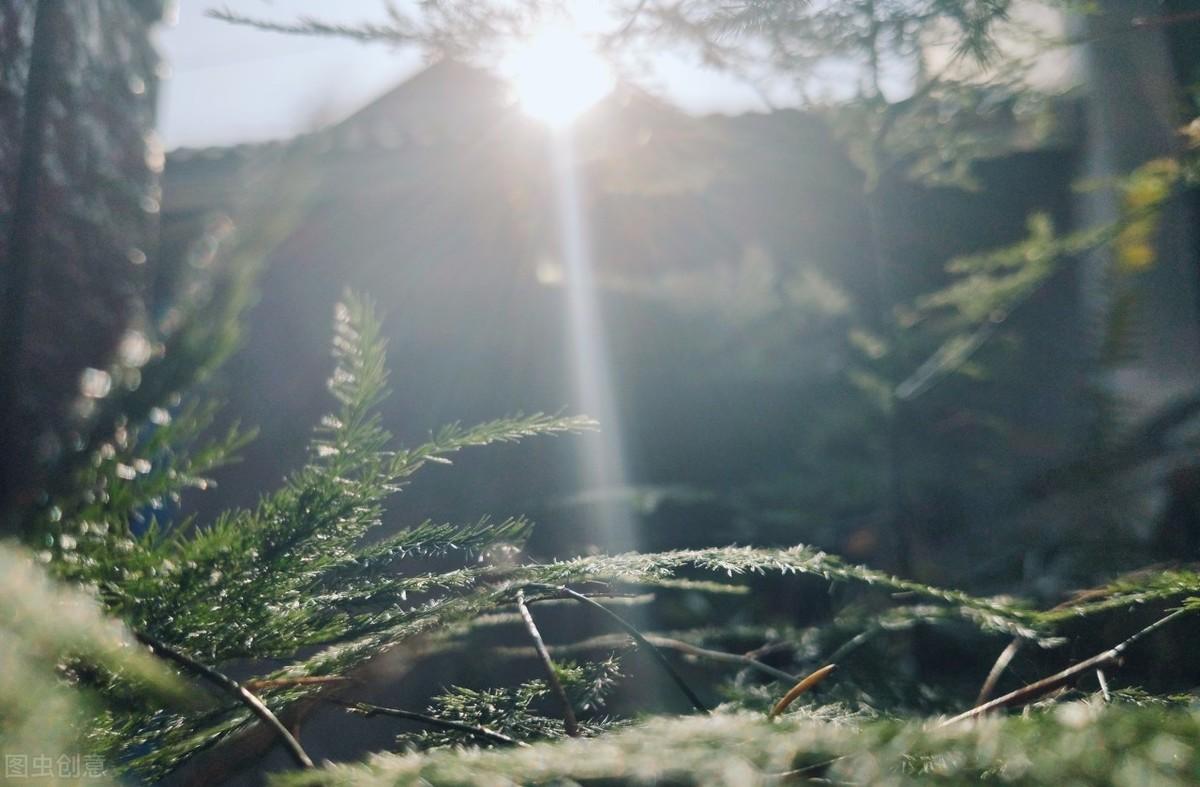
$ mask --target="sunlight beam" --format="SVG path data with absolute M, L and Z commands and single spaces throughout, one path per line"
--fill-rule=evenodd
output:
M 586 490 L 599 497 L 593 501 L 591 516 L 592 537 L 596 545 L 609 551 L 625 551 L 639 546 L 632 512 L 625 494 L 628 488 L 621 435 L 621 419 L 615 395 L 605 330 L 599 307 L 599 293 L 595 281 L 581 186 L 577 178 L 578 167 L 569 133 L 552 134 L 551 156 L 560 250 L 563 259 L 568 329 L 576 394 L 581 408 L 601 422 L 601 432 L 584 442 L 581 458 L 582 480 Z

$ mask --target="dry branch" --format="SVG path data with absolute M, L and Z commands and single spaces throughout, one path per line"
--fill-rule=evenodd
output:
M 993 710 L 1001 708 L 1022 706 L 1047 693 L 1061 687 L 1079 675 L 1118 661 L 1120 657 L 1132 644 L 1173 620 L 1191 611 L 1187 606 L 1176 610 L 1135 633 L 1117 645 L 1107 650 L 1043 679 L 990 701 L 976 706 L 965 712 L 942 722 L 941 726 L 945 726 L 984 715 Z
M 518 590 L 516 600 L 517 606 L 525 626 L 533 642 L 536 652 L 546 671 L 549 683 L 563 707 L 564 729 L 568 736 L 576 737 L 580 734 L 577 720 L 569 699 L 556 671 L 553 661 L 526 603 L 523 590 Z

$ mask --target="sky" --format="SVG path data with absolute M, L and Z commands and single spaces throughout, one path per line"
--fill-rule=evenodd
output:
M 164 25 L 158 35 L 160 49 L 171 71 L 160 87 L 159 127 L 167 148 L 200 147 L 285 138 L 343 118 L 418 71 L 424 62 L 416 50 L 398 51 L 386 45 L 270 33 L 232 25 L 204 16 L 208 9 L 226 7 L 241 13 L 286 21 L 305 15 L 348 21 L 382 18 L 381 0 L 181 0 L 174 24 Z M 680 54 L 659 57 L 655 76 L 645 86 L 691 112 L 734 112 L 764 108 L 755 91 L 730 77 L 696 65 Z

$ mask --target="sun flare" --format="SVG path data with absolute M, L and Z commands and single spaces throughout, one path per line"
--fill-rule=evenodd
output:
M 511 84 L 517 100 L 527 114 L 555 128 L 565 127 L 612 90 L 615 80 L 612 70 L 584 37 L 570 27 L 558 25 L 543 28 L 514 47 L 501 62 L 501 72 Z

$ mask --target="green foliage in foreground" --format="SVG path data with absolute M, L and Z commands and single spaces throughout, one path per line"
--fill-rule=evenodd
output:
M 481 785 L 647 784 L 743 786 L 824 779 L 820 783 L 878 785 L 990 783 L 1064 785 L 1191 785 L 1200 780 L 1200 712 L 1193 708 L 1136 707 L 1089 701 L 1051 706 L 1026 718 L 1013 717 L 942 727 L 935 721 L 878 720 L 865 722 L 816 719 L 802 710 L 772 722 L 757 714 L 720 713 L 707 717 L 659 718 L 595 739 L 557 741 L 518 749 L 492 750 L 475 749 L 375 756 L 364 765 L 327 767 L 318 771 L 276 777 L 279 787 L 390 787 L 402 785 Z
M 219 465 L 241 441 L 236 433 L 186 453 L 177 446 L 194 442 L 211 420 L 209 411 L 184 408 L 177 418 L 160 412 L 156 422 L 121 428 L 122 440 L 104 444 L 76 479 L 73 495 L 63 495 L 48 509 L 42 529 L 47 547 L 38 555 L 62 577 L 91 588 L 108 608 L 136 630 L 213 666 L 239 659 L 293 659 L 303 648 L 317 648 L 318 655 L 287 670 L 289 674 L 342 674 L 375 657 L 410 634 L 437 628 L 465 612 L 485 610 L 492 596 L 482 592 L 409 602 L 408 595 L 472 588 L 478 568 L 437 575 L 416 575 L 403 564 L 407 557 L 455 552 L 482 559 L 484 551 L 521 543 L 530 526 L 523 519 L 486 520 L 462 525 L 425 522 L 371 543 L 363 537 L 382 520 L 384 501 L 426 464 L 444 463 L 461 449 L 592 428 L 590 419 L 537 414 L 500 419 L 471 427 L 447 426 L 416 447 L 396 450 L 375 409 L 387 394 L 385 344 L 370 304 L 350 296 L 338 308 L 335 323 L 335 369 L 329 387 L 339 407 L 318 426 L 309 462 L 251 509 L 229 511 L 210 524 L 151 521 L 139 531 L 135 524 L 160 506 L 163 495 L 203 483 L 198 471 Z M 197 713 L 146 714 L 119 709 L 97 722 L 94 737 L 105 742 L 106 755 L 149 778 L 161 777 L 197 752 L 246 727 L 252 718 L 238 701 L 227 698 L 222 706 Z M 265 699 L 278 712 L 304 691 L 283 691 Z
M 95 601 L 84 594 L 52 581 L 24 549 L 0 542 L 0 733 L 5 752 L 17 756 L 43 756 L 55 761 L 57 756 L 77 754 L 72 723 L 84 720 L 101 693 L 139 695 L 144 702 L 178 704 L 184 691 L 168 670 L 135 644 L 124 627 L 104 616 Z M 62 691 L 64 680 L 79 690 Z
M 832 635 L 795 648 L 791 672 L 807 670 L 861 646 L 867 637 L 922 625 L 953 624 L 971 633 L 1061 645 L 1064 624 L 1138 604 L 1176 602 L 1200 594 L 1200 574 L 1191 571 L 1155 572 L 1126 578 L 1075 602 L 1042 612 L 1010 598 L 983 598 L 890 576 L 805 546 L 777 549 L 725 547 L 646 554 L 596 555 L 544 563 L 521 562 L 519 548 L 531 525 L 522 518 L 486 519 L 466 524 L 422 523 L 372 541 L 387 499 L 428 463 L 443 463 L 463 448 L 591 428 L 588 419 L 537 415 L 444 429 L 416 448 L 394 449 L 376 409 L 388 392 L 384 342 L 370 303 L 349 297 L 337 312 L 332 392 L 339 406 L 317 429 L 309 462 L 251 509 L 230 511 L 210 524 L 157 522 L 155 500 L 203 482 L 202 472 L 223 462 L 242 439 L 234 431 L 207 446 L 187 450 L 211 420 L 211 410 L 184 406 L 175 416 L 123 427 L 121 439 L 101 445 L 69 494 L 60 494 L 46 511 L 39 559 L 61 577 L 91 589 L 107 609 L 136 630 L 214 667 L 245 659 L 281 659 L 258 694 L 280 716 L 325 690 L 314 677 L 348 678 L 398 646 L 444 653 L 455 638 L 512 610 L 520 591 L 532 602 L 558 596 L 560 587 L 726 595 L 729 587 L 704 577 L 805 576 L 817 587 L 848 586 L 867 602 L 856 615 L 825 626 Z M 1089 767 L 1081 758 L 1057 765 L 1033 760 L 1043 741 L 1092 733 L 1048 721 L 989 723 L 973 731 L 929 732 L 923 723 L 879 720 L 911 707 L 845 682 L 851 717 L 830 706 L 822 721 L 789 719 L 773 726 L 745 711 L 767 707 L 788 688 L 779 682 L 725 686 L 729 712 L 714 717 L 654 721 L 627 733 L 600 706 L 620 672 L 611 660 L 556 666 L 588 741 L 510 752 L 443 752 L 376 760 L 372 768 L 332 770 L 327 778 L 387 782 L 486 783 L 649 779 L 654 773 L 681 783 L 744 783 L 838 757 L 829 772 L 872 782 L 947 774 L 949 780 L 987 772 L 1028 774 Z M 258 724 L 244 704 L 223 693 L 206 706 L 151 708 L 125 690 L 92 677 L 105 710 L 76 725 L 112 766 L 146 779 L 160 778 Z M 539 677 L 511 688 L 448 687 L 427 710 L 441 720 L 488 728 L 526 743 L 562 738 L 566 731 L 546 682 Z M 1130 729 L 1126 753 L 1145 747 L 1148 768 L 1169 745 L 1158 738 L 1194 724 L 1192 716 L 1113 711 L 1095 723 Z M 14 591 L 4 594 L 15 663 L 40 668 L 47 697 L 56 695 L 49 655 L 30 626 L 36 616 Z M 405 736 L 400 745 L 431 752 L 478 742 L 471 734 L 441 729 Z M 463 556 L 460 566 L 432 574 L 413 570 L 411 556 Z M 116 669 L 106 653 L 71 640 L 66 657 L 87 659 L 91 669 Z M 699 630 L 677 634 L 685 644 L 721 645 Z M 27 555 L 15 577 L 28 576 L 34 561 Z M 750 647 L 786 640 L 777 632 Z M 70 679 L 69 662 L 57 671 Z

